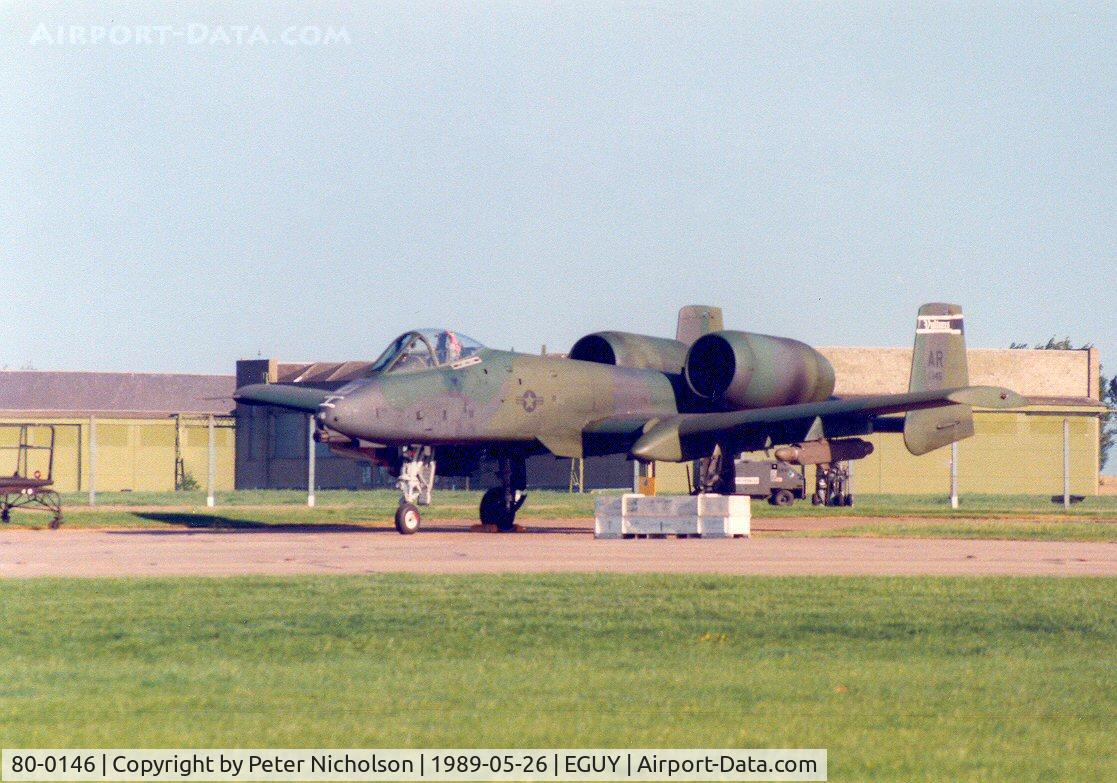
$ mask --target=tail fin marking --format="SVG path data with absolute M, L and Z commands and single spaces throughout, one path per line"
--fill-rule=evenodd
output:
M 909 384 L 909 392 L 933 391 L 941 389 L 967 387 L 969 383 L 964 334 L 964 321 L 961 306 L 942 303 L 930 303 L 919 307 Z M 974 433 L 972 409 L 970 405 L 953 405 L 945 407 L 913 411 L 905 413 L 904 440 L 910 454 L 919 455 L 970 436 Z

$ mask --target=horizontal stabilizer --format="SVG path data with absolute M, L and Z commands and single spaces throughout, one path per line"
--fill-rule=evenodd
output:
M 843 417 L 861 417 L 866 421 L 903 412 L 976 406 L 991 408 L 1014 408 L 1028 405 L 1026 398 L 1006 388 L 982 386 L 851 398 L 833 399 L 825 401 L 728 412 L 679 414 L 649 421 L 648 426 L 631 448 L 630 455 L 639 460 L 683 461 L 704 455 L 710 441 L 731 440 L 748 431 L 770 431 L 790 422 L 808 423 L 816 419 L 826 420 Z
M 254 384 L 238 388 L 234 394 L 234 398 L 239 404 L 258 405 L 267 405 L 311 413 L 315 412 L 324 401 L 335 393 L 324 389 L 277 383 L 278 384 Z

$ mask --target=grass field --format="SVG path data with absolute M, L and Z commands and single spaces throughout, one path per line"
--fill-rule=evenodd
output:
M 26 580 L 0 584 L 0 747 L 393 747 L 397 746 L 566 747 L 827 747 L 831 780 L 1117 780 L 1117 579 L 866 579 L 552 575 L 536 576 L 110 580 Z
M 816 507 L 802 500 L 789 508 L 775 508 L 760 500 L 753 504 L 753 515 L 759 517 L 802 516 L 905 516 L 979 518 L 1031 516 L 1117 519 L 1117 495 L 1087 497 L 1066 510 L 1049 496 L 1029 495 L 975 495 L 962 495 L 959 510 L 951 511 L 946 495 L 858 495 L 855 507 Z M 537 490 L 529 493 L 529 499 L 522 511 L 524 518 L 551 519 L 592 517 L 595 498 L 603 494 L 618 494 L 623 490 L 610 490 L 581 494 Z M 346 507 L 381 515 L 394 513 L 399 497 L 397 491 L 384 489 L 367 491 L 323 490 L 316 493 L 319 508 Z M 100 493 L 97 500 L 100 506 L 120 506 L 205 507 L 205 492 L 156 492 Z M 239 490 L 216 494 L 218 507 L 269 506 L 306 506 L 306 492 L 297 490 Z M 435 504 L 424 512 L 432 519 L 459 519 L 476 515 L 481 492 L 439 490 L 435 494 Z M 62 500 L 71 512 L 77 512 L 87 507 L 88 497 L 85 493 L 66 493 Z
M 787 533 L 782 535 L 812 535 L 998 538 L 1049 540 L 1117 541 L 1117 496 L 1092 497 L 1072 506 L 1069 512 L 1046 498 L 1027 496 L 965 496 L 958 511 L 952 511 L 941 496 L 862 496 L 853 508 L 816 507 L 801 501 L 790 509 L 773 507 L 764 502 L 752 503 L 753 515 L 758 520 L 797 517 L 849 517 L 849 526 L 833 530 Z M 393 491 L 381 490 L 364 492 L 326 491 L 319 494 L 316 509 L 305 507 L 305 493 L 293 491 L 243 491 L 219 495 L 215 510 L 204 507 L 204 496 L 197 493 L 119 493 L 100 496 L 98 507 L 88 507 L 84 496 L 66 496 L 66 527 L 225 528 L 300 526 L 390 527 L 399 496 Z M 541 491 L 531 493 L 519 517 L 525 521 L 591 518 L 596 495 Z M 437 493 L 435 504 L 423 510 L 425 523 L 475 518 L 480 492 L 446 491 Z M 50 517 L 32 512 L 14 512 L 12 524 L 27 527 L 45 527 Z M 866 524 L 865 517 L 882 520 Z

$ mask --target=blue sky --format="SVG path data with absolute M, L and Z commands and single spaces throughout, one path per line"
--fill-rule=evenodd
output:
M 579 335 L 605 327 L 671 335 L 678 306 L 694 302 L 720 304 L 733 327 L 793 336 L 815 344 L 907 345 L 919 303 L 943 299 L 964 304 L 971 346 L 993 347 L 1066 335 L 1100 345 L 1104 365 L 1117 372 L 1117 202 L 1117 12 L 1114 5 L 950 4 L 337 4 L 130 4 L 113 9 L 11 2 L 0 11 L 0 264 L 7 290 L 0 330 L 0 367 L 230 372 L 236 358 L 372 359 L 394 335 L 412 326 L 449 325 L 496 347 L 566 350 Z M 117 28 L 115 42 L 72 43 L 70 29 Z M 164 43 L 136 44 L 138 26 L 173 29 Z M 345 39 L 311 46 L 296 36 L 343 28 Z

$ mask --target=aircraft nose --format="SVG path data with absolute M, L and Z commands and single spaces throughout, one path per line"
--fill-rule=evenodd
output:
M 364 381 L 359 384 L 344 388 L 324 399 L 314 415 L 319 425 L 332 429 L 352 437 L 367 437 L 366 433 L 369 425 L 369 411 L 376 411 L 381 397 L 378 386 L 370 381 Z
M 325 426 L 342 425 L 347 417 L 347 408 L 344 397 L 339 395 L 329 397 L 319 405 L 315 416 L 318 422 Z

